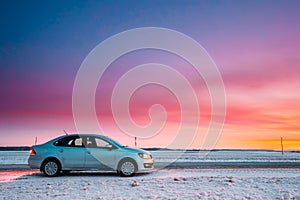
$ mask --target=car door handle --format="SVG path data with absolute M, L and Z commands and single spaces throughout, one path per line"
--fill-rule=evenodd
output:
M 62 153 L 63 153 L 63 149 L 60 149 L 59 152 Z
M 89 154 L 91 154 L 91 152 L 89 151 L 86 152 Z

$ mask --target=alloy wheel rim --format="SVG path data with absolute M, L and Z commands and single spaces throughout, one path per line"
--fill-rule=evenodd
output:
M 54 162 L 48 162 L 45 166 L 45 172 L 49 175 L 53 175 L 57 172 L 58 168 L 57 164 Z
M 134 173 L 135 169 L 135 167 L 133 163 L 128 161 L 126 162 L 124 162 L 121 167 L 121 169 L 122 173 L 126 175 L 130 175 Z

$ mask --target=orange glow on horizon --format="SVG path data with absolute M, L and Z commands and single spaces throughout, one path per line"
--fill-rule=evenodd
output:
M 267 139 L 263 140 L 246 140 L 247 143 L 257 147 L 259 149 L 266 149 L 277 150 L 281 150 L 281 143 L 280 138 L 277 140 L 272 139 L 268 140 Z M 298 139 L 283 139 L 283 150 L 299 150 L 300 148 L 300 140 Z

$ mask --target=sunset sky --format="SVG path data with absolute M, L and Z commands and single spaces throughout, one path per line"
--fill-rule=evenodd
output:
M 63 130 L 72 133 L 77 132 L 72 113 L 72 98 L 73 86 L 77 72 L 86 56 L 101 42 L 109 37 L 129 29 L 144 27 L 162 27 L 182 32 L 195 40 L 205 48 L 217 66 L 223 79 L 226 92 L 227 111 L 223 130 L 214 148 L 243 149 L 280 149 L 280 138 L 283 137 L 285 149 L 300 150 L 300 11 L 300 1 L 170 1 L 16 1 L 0 1 L 0 81 L 1 101 L 0 108 L 0 146 L 33 145 L 36 135 L 41 143 L 63 134 Z M 193 87 L 199 100 L 200 116 L 199 129 L 189 148 L 201 148 L 209 124 L 211 108 L 209 92 L 203 80 L 187 62 L 170 53 L 149 49 L 130 53 L 119 58 L 108 68 L 98 85 L 95 98 L 95 103 L 98 119 L 106 135 L 110 136 L 127 145 L 134 146 L 134 139 L 121 132 L 112 118 L 110 100 L 113 88 L 119 78 L 134 66 L 145 63 L 162 63 L 170 66 L 185 76 Z M 134 121 L 141 126 L 149 123 L 148 111 L 152 104 L 160 104 L 164 106 L 167 114 L 166 126 L 157 135 L 147 139 L 138 139 L 138 147 L 165 147 L 176 135 L 181 113 L 180 105 L 173 94 L 165 88 L 155 85 L 145 85 L 134 93 L 130 101 L 130 112 Z M 191 121 L 195 117 L 190 115 Z

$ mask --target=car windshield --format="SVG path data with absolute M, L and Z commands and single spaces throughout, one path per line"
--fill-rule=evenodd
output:
M 105 137 L 108 141 L 115 145 L 120 147 L 124 147 L 124 145 L 108 137 Z

